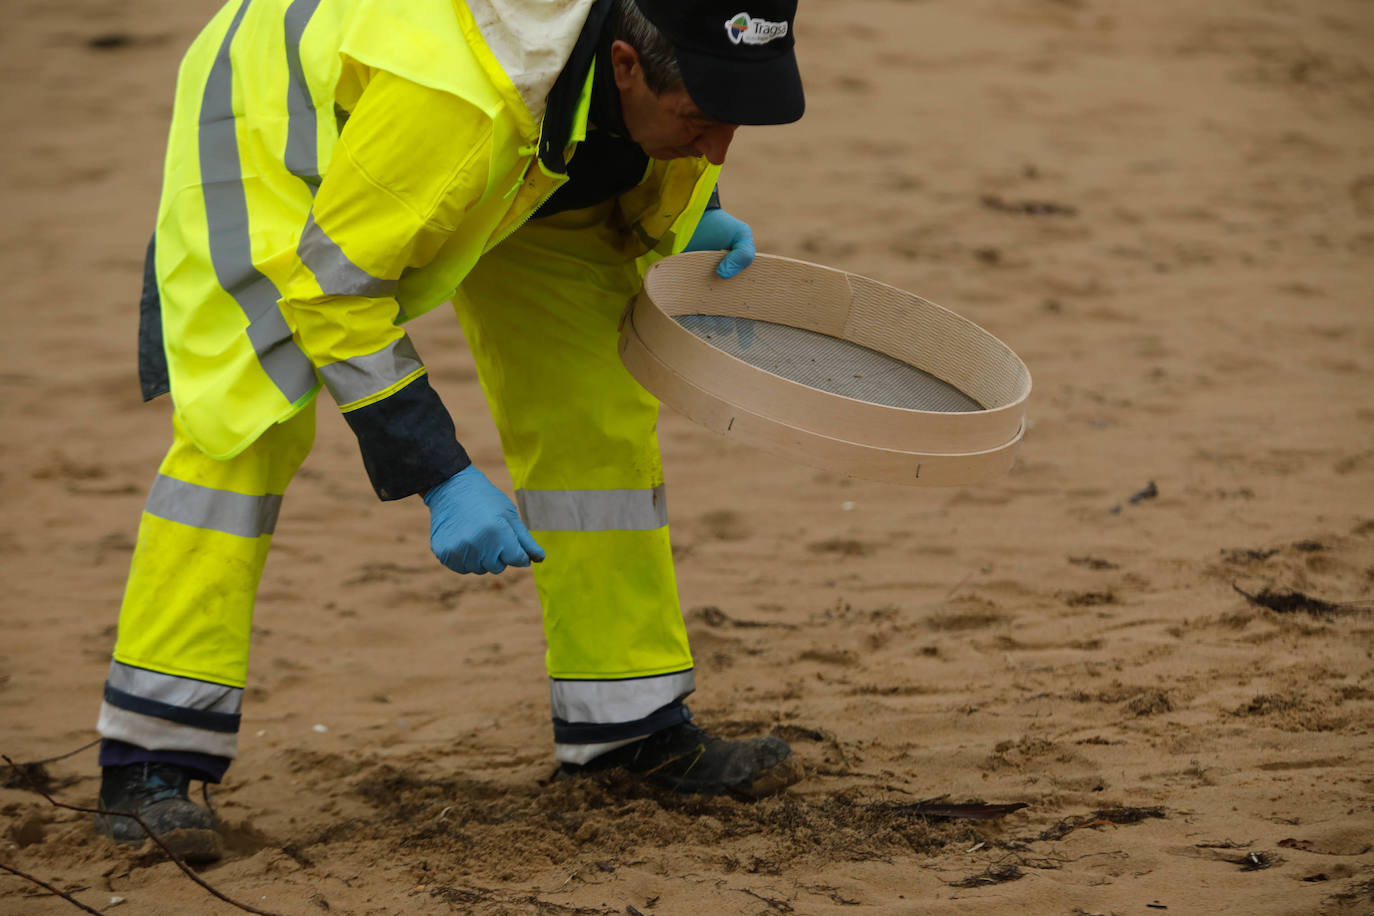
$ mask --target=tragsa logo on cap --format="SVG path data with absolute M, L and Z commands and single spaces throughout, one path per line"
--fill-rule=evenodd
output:
M 725 22 L 726 34 L 734 45 L 742 44 L 759 45 L 788 35 L 788 24 L 785 20 L 777 22 L 754 18 L 744 11 L 732 17 Z

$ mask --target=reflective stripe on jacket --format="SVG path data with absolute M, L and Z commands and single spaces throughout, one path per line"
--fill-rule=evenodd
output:
M 378 0 L 231 0 L 196 39 L 180 67 L 154 251 L 170 385 L 185 430 L 198 447 L 217 459 L 237 455 L 264 430 L 307 404 L 323 382 L 355 428 L 380 496 L 409 495 L 377 481 L 405 478 L 408 492 L 419 492 L 466 460 L 426 379 L 424 365 L 400 325 L 448 300 L 480 256 L 521 225 L 566 176 L 537 155 L 547 96 L 572 51 L 595 0 L 555 4 L 524 0 L 412 0 L 402 5 Z M 698 158 L 651 163 L 642 184 L 621 196 L 609 231 L 621 234 L 626 258 L 647 262 L 684 247 L 714 186 L 717 169 Z M 586 134 L 589 74 L 562 146 L 565 159 Z M 369 452 L 367 437 L 385 439 L 401 427 L 408 431 L 389 447 Z M 400 453 L 414 464 L 402 474 L 379 467 Z

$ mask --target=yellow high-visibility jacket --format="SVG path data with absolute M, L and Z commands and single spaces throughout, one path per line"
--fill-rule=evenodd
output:
M 402 324 L 448 300 L 477 259 L 524 223 L 567 177 L 565 164 L 586 134 L 592 69 L 576 74 L 568 61 L 595 40 L 587 15 L 600 0 L 553 3 L 524 0 L 230 0 L 192 44 L 180 68 L 154 246 L 164 348 L 172 396 L 183 426 L 199 448 L 216 459 L 235 456 L 270 426 L 304 407 L 324 383 L 354 427 L 379 496 L 390 499 L 424 490 L 467 464 Z M 641 183 L 618 199 L 615 219 L 627 258 L 647 264 L 686 245 L 715 185 L 718 169 L 699 158 L 651 162 Z M 571 117 L 552 118 L 545 106 L 559 76 L 573 84 Z M 544 136 L 546 122 L 570 122 L 567 136 Z

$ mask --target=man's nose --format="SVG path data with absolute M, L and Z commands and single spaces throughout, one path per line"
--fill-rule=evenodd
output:
M 713 165 L 723 165 L 727 152 L 737 129 L 737 125 L 721 124 L 705 129 L 693 144 L 698 154 L 704 157 Z

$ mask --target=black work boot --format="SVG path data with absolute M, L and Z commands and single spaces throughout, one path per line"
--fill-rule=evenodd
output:
M 675 791 L 714 794 L 727 792 L 752 798 L 775 794 L 802 779 L 802 767 L 785 741 L 773 736 L 733 740 L 717 738 L 689 723 L 682 723 L 597 757 L 585 765 L 563 764 L 562 771 L 566 776 L 621 767 L 654 783 Z
M 107 811 L 132 812 L 138 815 L 153 834 L 174 853 L 188 862 L 207 863 L 219 860 L 223 854 L 213 812 L 189 800 L 188 791 L 191 774 L 183 767 L 165 763 L 137 763 L 103 768 L 98 807 Z M 143 843 L 148 836 L 136 820 L 130 817 L 96 815 L 95 822 L 97 832 L 122 843 Z

